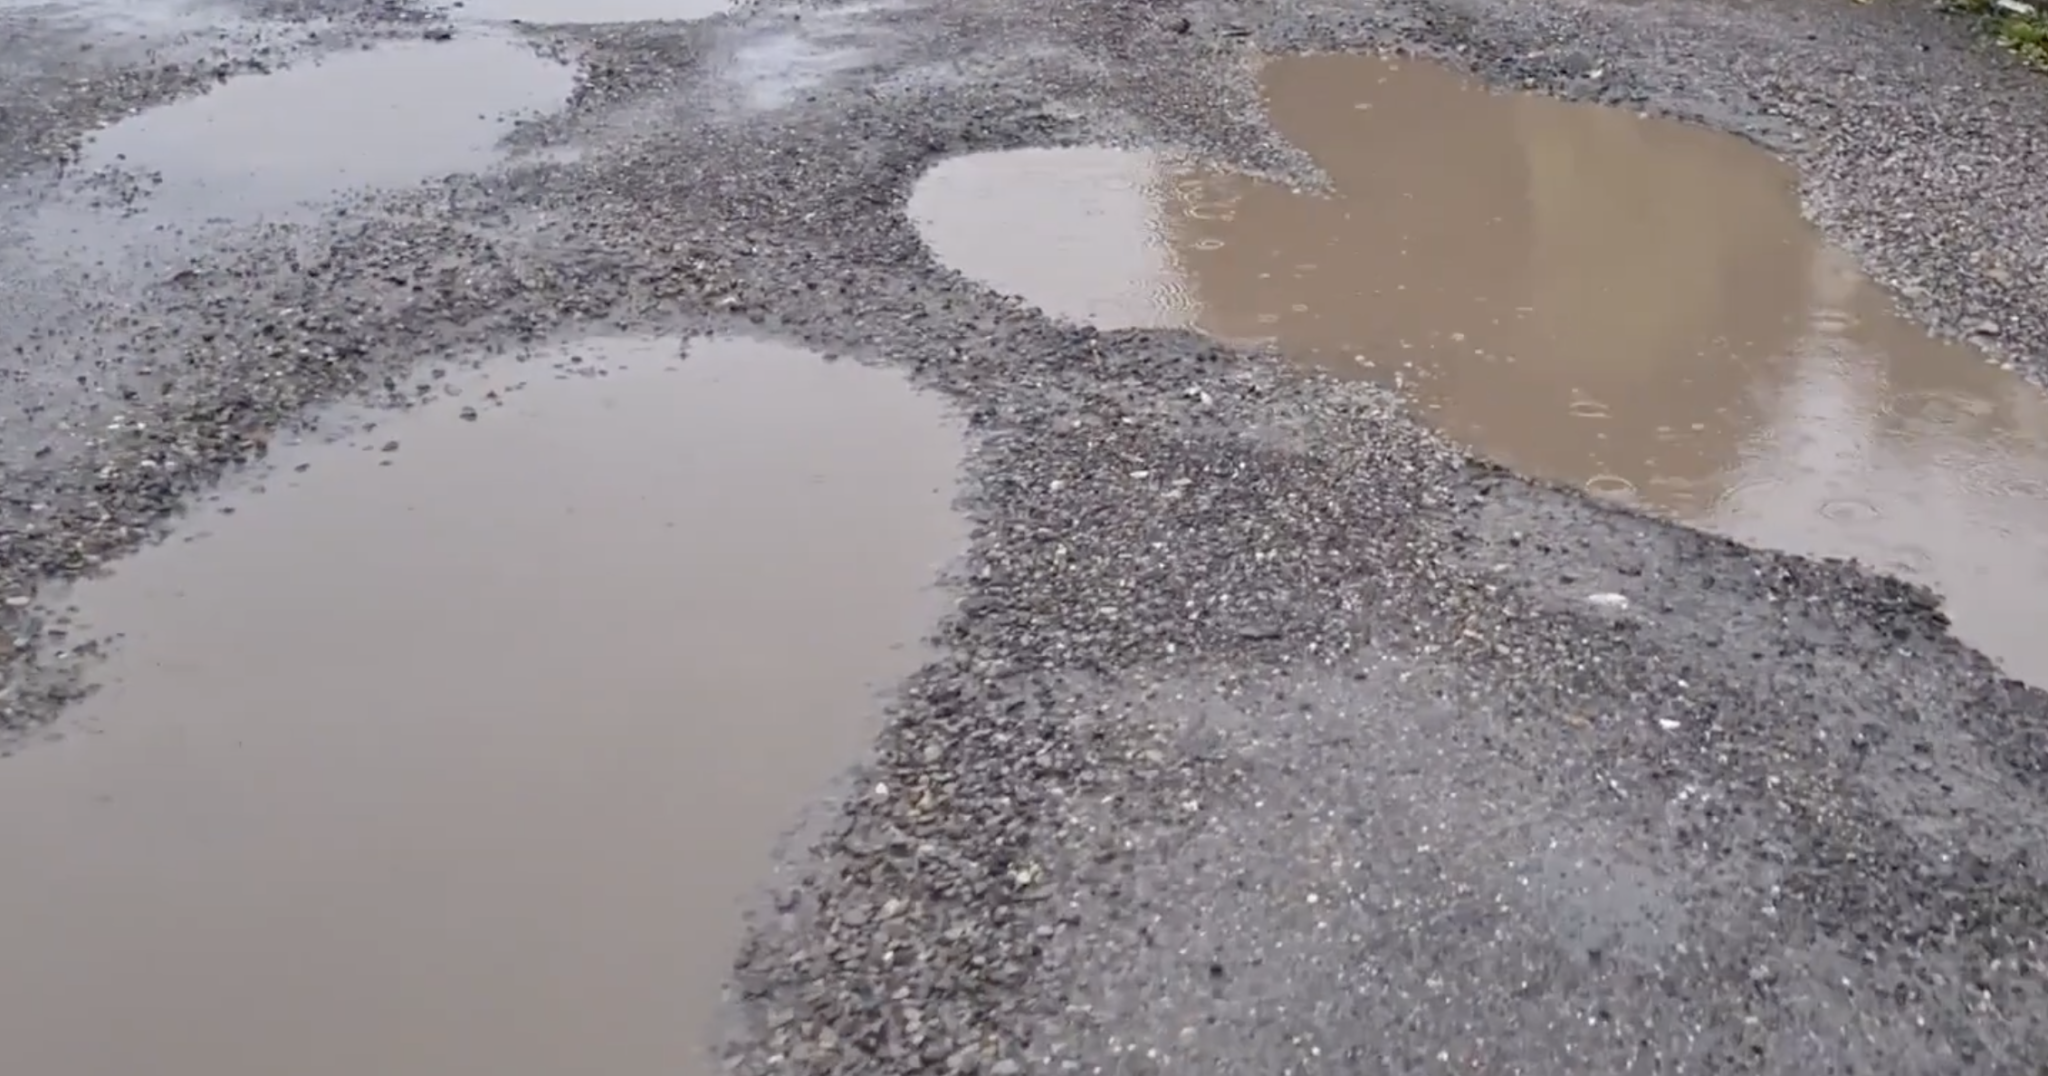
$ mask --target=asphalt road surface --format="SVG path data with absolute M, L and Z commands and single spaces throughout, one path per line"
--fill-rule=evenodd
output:
M 1912 2 L 938 0 L 839 6 L 777 0 L 676 21 L 504 28 L 465 12 L 343 0 L 0 4 L 0 651 L 0 716 L 17 731 L 51 721 L 91 678 L 91 646 L 53 645 L 38 594 L 127 552 L 311 405 L 352 394 L 409 399 L 421 366 L 578 332 L 758 332 L 821 351 L 895 364 L 968 416 L 973 540 L 933 662 L 903 685 L 870 764 L 767 901 L 741 955 L 723 1050 L 733 1073 L 2038 1073 L 2048 1056 L 2042 949 L 2048 930 L 2048 700 L 1951 639 L 1934 596 L 1847 565 L 1795 559 L 1627 515 L 1462 457 L 1367 389 L 1311 381 L 1187 331 L 1098 331 L 1056 322 L 938 266 L 901 210 L 913 180 L 935 160 L 965 151 L 1097 142 L 1169 146 L 1271 174 L 1315 178 L 1263 125 L 1244 57 L 1256 51 L 1413 48 L 1501 84 L 1681 116 L 1751 136 L 1798 164 L 1810 215 L 1937 330 L 1976 332 L 2036 380 L 2048 348 L 2045 85 L 1954 21 Z M 332 163 L 229 198 L 178 177 L 284 133 L 137 132 L 133 154 L 95 153 L 83 136 L 147 106 L 229 92 L 254 72 L 332 66 L 377 41 L 450 51 L 424 74 L 401 67 L 308 96 L 302 156 L 338 146 Z M 346 149 L 360 118 L 336 100 L 382 85 L 458 106 L 447 130 L 386 161 Z M 454 122 L 503 112 L 534 117 L 473 130 Z

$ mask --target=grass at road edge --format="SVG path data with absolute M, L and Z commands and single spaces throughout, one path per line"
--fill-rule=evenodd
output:
M 1953 0 L 1950 6 L 1957 11 L 1979 19 L 1988 25 L 2001 43 L 2031 65 L 2048 68 L 2048 17 L 2038 3 L 2027 0 Z

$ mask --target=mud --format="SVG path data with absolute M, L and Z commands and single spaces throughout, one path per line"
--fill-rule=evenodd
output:
M 1108 328 L 1192 323 L 1227 341 L 1263 341 L 1312 369 L 1391 386 L 1451 438 L 1516 469 L 1758 543 L 1812 556 L 1851 557 L 1944 594 L 1963 637 L 1999 659 L 2013 675 L 2048 685 L 2048 650 L 2030 624 L 2048 573 L 2048 396 L 1970 348 L 1929 338 L 1801 218 L 1793 172 L 1754 146 L 1722 133 L 1615 109 L 1524 94 L 1496 94 L 1442 66 L 1365 55 L 1265 60 L 1258 73 L 1275 129 L 1314 158 L 1330 187 L 1320 192 L 1179 164 L 1156 154 L 1085 147 L 951 158 L 922 178 L 909 206 L 935 254 L 955 269 L 1058 315 Z
M 247 479 L 194 514 L 178 536 L 75 592 L 84 634 L 117 636 L 104 690 L 79 710 L 63 739 L 12 758 L 0 790 L 0 845 L 11 883 L 0 889 L 0 1033 L 20 1068 L 45 1073 L 249 1074 L 694 1072 L 741 926 L 741 902 L 766 875 L 777 839 L 873 737 L 884 690 L 924 660 L 921 641 L 946 604 L 933 581 L 966 540 L 951 504 L 962 442 L 951 417 L 892 373 L 748 341 L 697 342 L 679 362 L 677 341 L 594 340 L 441 380 L 438 402 L 400 417 L 335 415 L 376 428 L 278 451 L 268 477 Z

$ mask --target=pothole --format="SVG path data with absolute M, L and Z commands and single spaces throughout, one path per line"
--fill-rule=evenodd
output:
M 1085 147 L 1054 149 L 1028 149 L 951 158 L 934 165 L 915 185 L 906 210 L 939 261 L 965 275 L 1027 299 L 1055 317 L 1112 328 L 1182 325 L 1191 319 L 1193 299 L 1175 262 L 1169 231 L 1174 175 L 1161 158 L 1149 153 Z M 1032 235 L 1013 234 L 1026 221 Z
M 499 143 L 521 116 L 560 107 L 573 86 L 573 71 L 511 38 L 474 34 L 443 42 L 404 42 L 345 52 L 266 75 L 235 78 L 206 94 L 141 113 L 101 132 L 85 146 L 82 167 L 137 175 L 141 196 L 132 202 L 157 224 L 195 219 L 247 220 L 279 214 L 365 187 L 395 187 L 492 166 L 499 158 Z
M 81 23 L 109 33 L 147 34 L 194 29 L 219 29 L 222 22 L 234 16 L 203 0 L 0 0 L 0 17 L 19 16 L 40 20 Z
M 451 15 L 464 19 L 547 24 L 582 24 L 696 20 L 720 14 L 734 7 L 732 0 L 458 0 L 447 7 Z
M 195 511 L 174 540 L 136 555 L 74 593 L 84 634 L 119 632 L 102 689 L 59 726 L 72 734 L 19 752 L 0 786 L 0 949 L 0 1034 L 20 1071 L 43 1073 L 533 1074 L 703 1071 L 697 1049 L 741 931 L 740 901 L 763 879 L 776 839 L 870 740 L 884 691 L 922 662 L 920 642 L 946 606 L 933 580 L 967 540 L 952 503 L 962 432 L 941 404 L 892 373 L 751 341 L 700 343 L 601 341 L 447 380 L 463 393 L 341 443 L 277 448 L 265 492 L 244 488 Z
M 1531 95 L 1493 94 L 1438 66 L 1373 57 L 1323 56 L 1269 60 L 1259 73 L 1273 125 L 1323 167 L 1336 189 L 1327 198 L 1242 176 L 1175 166 L 1155 156 L 1099 149 L 1014 151 L 946 160 L 920 180 L 908 208 L 937 257 L 967 275 L 1063 317 L 1108 326 L 1192 324 L 1221 337 L 1270 339 L 1295 362 L 1395 387 L 1446 434 L 1514 467 L 1769 546 L 1815 555 L 1847 556 L 1928 584 L 1945 596 L 1961 636 L 2002 661 L 2013 675 L 2048 685 L 2048 644 L 2036 639 L 2033 593 L 2048 582 L 2048 501 L 2032 494 L 2048 482 L 2048 398 L 1967 347 L 1936 341 L 1893 312 L 1889 298 L 1822 243 L 1800 215 L 1791 171 L 1740 139 L 1681 124 Z

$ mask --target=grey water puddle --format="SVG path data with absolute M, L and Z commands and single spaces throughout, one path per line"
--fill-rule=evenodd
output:
M 449 14 L 457 19 L 548 24 L 581 24 L 695 20 L 721 14 L 735 6 L 733 0 L 458 0 L 446 6 Z
M 1268 340 L 1293 362 L 1394 387 L 1447 435 L 1513 467 L 1760 544 L 1807 554 L 1851 557 L 1940 591 L 1962 637 L 2001 661 L 2012 675 L 2048 685 L 2048 645 L 2035 630 L 2037 595 L 2048 582 L 2048 397 L 1966 346 L 1936 341 L 1894 313 L 1889 299 L 1803 222 L 1790 169 L 1742 141 L 1694 127 L 1530 95 L 1494 95 L 1440 67 L 1370 57 L 1324 56 L 1268 60 L 1259 73 L 1273 125 L 1317 160 L 1336 188 L 1326 197 L 1143 154 L 1094 149 L 1022 151 L 957 158 L 937 165 L 917 186 L 907 208 L 937 256 L 967 275 L 1068 319 L 1106 325 L 1191 325 L 1223 338 Z
M 216 28 L 226 14 L 221 5 L 203 0 L 0 0 L 0 18 L 17 16 L 42 21 L 59 21 L 85 24 L 110 33 L 149 34 Z
M 93 232 L 58 247 L 43 183 L 0 192 L 0 312 L 0 411 L 0 466 L 12 470 L 39 469 L 51 462 L 71 458 L 104 433 L 119 395 L 99 395 L 107 386 L 107 370 L 119 367 L 134 347 L 131 305 L 140 298 L 141 271 L 176 271 L 157 250 L 136 243 L 114 265 L 109 232 Z M 129 363 L 123 385 L 139 393 L 152 384 Z
M 698 342 L 680 362 L 676 341 L 597 340 L 524 364 L 502 359 L 444 382 L 462 393 L 337 441 L 277 447 L 268 470 L 194 512 L 177 534 L 71 594 L 81 636 L 116 635 L 99 690 L 61 724 L 62 739 L 23 747 L 0 780 L 0 951 L 0 1032 L 13 1070 L 47 1076 L 311 1076 L 709 1072 L 699 1050 L 739 937 L 742 901 L 765 876 L 777 838 L 870 742 L 884 692 L 923 661 L 922 640 L 947 605 L 934 579 L 967 542 L 952 503 L 963 433 L 946 408 L 893 373 L 753 341 Z
M 208 93 L 141 113 L 99 132 L 85 147 L 80 171 L 133 188 L 110 208 L 88 195 L 70 198 L 45 231 L 59 236 L 96 231 L 135 233 L 209 220 L 245 221 L 286 216 L 357 189 L 408 185 L 450 174 L 485 169 L 500 160 L 499 144 L 520 117 L 562 106 L 573 85 L 573 71 L 509 37 L 475 33 L 451 40 L 398 42 L 334 54 L 266 75 L 234 78 Z

